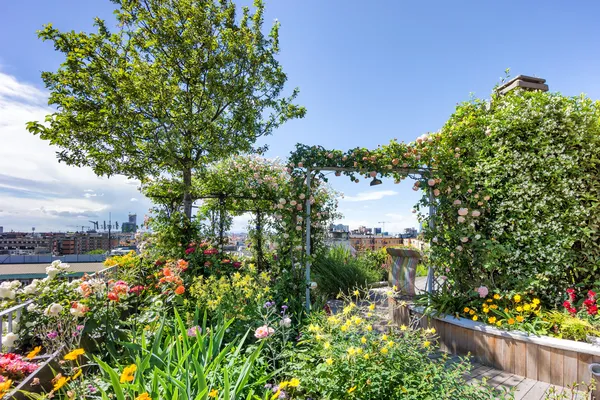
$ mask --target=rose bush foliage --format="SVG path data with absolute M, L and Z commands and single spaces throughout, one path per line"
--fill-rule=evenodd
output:
M 492 288 L 535 292 L 549 303 L 560 303 L 564 286 L 576 284 L 591 289 L 600 271 L 599 216 L 598 210 L 600 187 L 598 180 L 600 153 L 600 105 L 584 96 L 567 97 L 557 93 L 523 91 L 519 89 L 502 96 L 494 93 L 490 100 L 474 99 L 458 105 L 454 113 L 439 132 L 423 135 L 411 144 L 400 143 L 395 140 L 374 150 L 359 148 L 345 152 L 299 145 L 290 158 L 290 165 L 298 175 L 307 167 L 322 166 L 350 168 L 356 171 L 341 171 L 335 175 L 347 175 L 356 182 L 361 175 L 368 179 L 375 176 L 393 177 L 397 182 L 411 175 L 417 179 L 413 189 L 426 191 L 416 208 L 425 227 L 424 236 L 432 242 L 430 260 L 463 294 L 483 285 Z M 431 204 L 436 208 L 436 214 L 430 217 L 427 210 Z M 434 227 L 428 228 L 431 217 Z

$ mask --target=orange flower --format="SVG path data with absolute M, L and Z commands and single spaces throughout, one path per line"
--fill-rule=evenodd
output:
M 171 276 L 172 274 L 171 270 L 169 269 L 171 268 L 165 267 L 162 271 L 164 276 Z
M 188 267 L 188 262 L 182 259 L 179 259 L 177 263 L 177 267 L 185 271 Z
M 175 293 L 179 295 L 183 294 L 185 291 L 185 287 L 182 285 L 178 286 L 175 290 Z

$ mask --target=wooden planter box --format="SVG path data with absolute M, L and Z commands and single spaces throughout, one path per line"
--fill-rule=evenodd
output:
M 434 327 L 439 338 L 440 350 L 459 355 L 465 355 L 469 353 L 480 363 L 518 375 L 560 386 L 568 386 L 574 383 L 590 382 L 592 378 L 589 369 L 590 363 L 600 363 L 600 346 L 588 343 L 542 336 L 535 336 L 522 332 L 500 330 L 486 324 L 463 318 L 445 317 L 423 317 L 423 309 L 411 305 L 401 306 L 390 298 L 390 317 L 396 324 L 407 325 L 415 318 L 422 317 L 418 325 L 424 328 Z M 596 398 L 600 399 L 600 388 L 596 387 Z

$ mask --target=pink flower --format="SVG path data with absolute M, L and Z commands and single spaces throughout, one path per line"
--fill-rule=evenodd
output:
M 466 208 L 460 208 L 458 211 L 458 215 L 461 216 L 466 216 L 468 213 L 468 209 Z
M 434 179 L 429 179 L 427 182 L 429 186 L 434 186 L 436 184 L 436 180 Z
M 458 199 L 454 201 L 453 204 L 454 205 L 460 205 L 462 204 L 461 200 Z
M 489 292 L 488 288 L 484 286 L 480 286 L 480 287 L 476 289 L 476 290 L 481 298 L 485 298 L 488 294 Z
M 479 217 L 481 214 L 481 212 L 477 210 L 473 210 L 475 211 L 472 211 L 471 215 L 474 217 Z
M 435 189 L 433 192 L 436 197 L 440 195 L 440 191 L 439 189 Z
M 274 333 L 274 329 L 268 326 L 268 325 L 264 325 L 256 329 L 254 336 L 259 339 L 264 339 L 270 336 Z

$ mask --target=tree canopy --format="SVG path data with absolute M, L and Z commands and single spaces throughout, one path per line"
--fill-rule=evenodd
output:
M 245 6 L 237 19 L 235 3 L 225 0 L 112 0 L 118 7 L 116 11 L 117 31 L 112 33 L 104 19 L 95 18 L 96 33 L 61 32 L 49 23 L 39 33 L 39 37 L 53 42 L 55 49 L 66 56 L 58 71 L 41 73 L 43 80 L 50 93 L 49 104 L 57 109 L 43 122 L 29 122 L 28 130 L 60 148 L 57 159 L 71 165 L 91 167 L 97 175 L 121 174 L 141 180 L 166 173 L 180 179 L 184 187 L 184 213 L 191 217 L 191 198 L 192 172 L 232 154 L 259 151 L 255 146 L 257 138 L 267 135 L 287 120 L 304 116 L 306 109 L 293 103 L 298 89 L 285 98 L 282 93 L 287 77 L 275 56 L 279 51 L 279 23 L 275 22 L 267 35 L 263 33 L 264 4 L 262 0 L 254 0 L 254 12 Z

